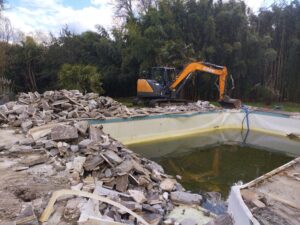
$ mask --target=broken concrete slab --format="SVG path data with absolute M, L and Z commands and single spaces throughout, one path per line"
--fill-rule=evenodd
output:
M 54 126 L 51 130 L 51 139 L 54 141 L 65 141 L 72 140 L 78 138 L 78 135 L 77 130 L 75 127 L 68 125 L 56 125 L 58 126 Z
M 160 188 L 164 191 L 169 191 L 169 192 L 173 190 L 175 187 L 177 183 L 178 182 L 174 179 L 172 179 L 166 178 L 168 179 L 164 179 L 160 184 Z
M 45 143 L 45 148 L 48 150 L 53 148 L 57 148 L 57 142 L 50 140 L 46 140 Z
M 85 170 L 90 171 L 94 170 L 96 167 L 104 162 L 104 159 L 100 156 L 88 156 L 84 164 L 84 166 Z
M 22 126 L 23 131 L 28 131 L 33 125 L 32 121 L 29 120 L 21 123 L 21 128 Z
M 79 148 L 85 148 L 90 144 L 94 142 L 90 139 L 86 139 L 82 140 L 82 141 L 78 143 Z
M 128 192 L 133 199 L 138 203 L 142 203 L 146 201 L 146 198 L 143 192 L 142 191 L 134 190 L 128 190 Z
M 130 160 L 126 160 L 124 161 L 116 167 L 115 166 L 115 171 L 118 173 L 129 173 L 133 168 L 134 167 L 132 161 Z
M 106 157 L 107 158 L 113 163 L 116 164 L 120 164 L 123 160 L 122 158 L 118 156 L 115 152 L 111 150 L 108 150 L 103 153 Z
M 116 190 L 122 192 L 126 192 L 126 191 L 128 187 L 128 175 L 126 174 L 122 176 L 117 176 L 116 181 Z
M 74 125 L 81 134 L 85 135 L 89 127 L 89 125 L 88 121 L 78 121 L 80 122 L 76 122 Z
M 102 141 L 102 135 L 104 134 L 102 130 L 94 126 L 90 126 L 89 131 L 89 138 L 92 140 L 97 142 Z
M 191 205 L 193 204 L 200 205 L 202 201 L 202 196 L 198 194 L 194 194 L 186 192 L 178 191 L 174 191 L 176 192 L 171 192 L 170 197 L 170 199 L 176 203 L 181 204 L 186 204 Z
M 35 214 L 31 203 L 25 203 L 27 204 L 23 204 L 20 214 L 15 221 L 16 225 L 39 225 L 38 219 L 37 218 Z

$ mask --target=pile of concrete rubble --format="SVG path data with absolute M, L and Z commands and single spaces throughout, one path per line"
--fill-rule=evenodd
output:
M 100 119 L 115 117 L 137 116 L 154 113 L 180 112 L 186 110 L 191 111 L 210 110 L 209 103 L 201 102 L 184 106 L 130 109 L 108 97 L 103 97 L 93 93 L 84 95 L 77 91 L 63 91 L 48 91 L 43 94 L 33 93 L 21 94 L 16 102 L 10 102 L 0 106 L 0 119 L 2 126 L 0 133 L 1 138 L 10 140 L 10 144 L 0 142 L 0 225 L 30 225 L 41 224 L 54 225 L 79 224 L 83 225 L 94 224 L 193 224 L 200 223 L 194 218 L 181 218 L 185 213 L 189 215 L 189 210 L 194 210 L 192 214 L 197 214 L 201 220 L 201 224 L 221 224 L 225 220 L 232 220 L 227 215 L 219 217 L 213 222 L 215 215 L 199 207 L 205 200 L 202 195 L 187 192 L 177 181 L 181 176 L 172 177 L 166 174 L 161 166 L 154 162 L 141 157 L 125 147 L 119 142 L 103 132 L 101 127 L 90 126 L 88 122 L 89 118 Z M 19 133 L 19 126 L 23 132 Z
M 124 105 L 116 101 L 109 97 L 99 96 L 98 94 L 94 93 L 83 94 L 77 90 L 70 91 L 64 90 L 59 91 L 47 91 L 42 94 L 37 92 L 21 93 L 16 101 L 10 102 L 0 106 L 0 121 L 14 127 L 21 127 L 25 131 L 33 127 L 43 125 L 53 121 L 60 121 L 84 119 L 102 119 L 119 117 L 123 118 L 139 116 L 143 116 L 151 114 L 158 114 L 175 113 L 193 111 L 204 111 L 213 110 L 214 106 L 209 104 L 209 102 L 198 101 L 197 103 L 190 103 L 184 106 L 174 106 L 150 108 L 128 108 Z
M 156 163 L 140 157 L 106 134 L 99 128 L 91 126 L 86 121 L 52 124 L 43 130 L 36 129 L 30 132 L 28 136 L 11 146 L 2 146 L 1 158 L 7 162 L 11 171 L 7 176 L 7 180 L 0 182 L 1 187 L 0 198 L 6 200 L 0 204 L 0 216 L 6 224 L 39 224 L 38 218 L 47 224 L 72 224 L 77 222 L 81 224 L 92 224 L 101 221 L 113 221 L 128 224 L 142 223 L 147 224 L 158 224 L 164 222 L 168 224 L 175 224 L 173 220 L 165 217 L 177 204 L 200 205 L 202 201 L 202 195 L 185 192 L 180 184 L 172 177 L 165 174 L 163 168 Z M 92 193 L 98 196 L 103 196 L 115 202 L 115 206 L 103 202 L 85 198 L 72 193 L 59 199 L 48 215 L 41 215 L 52 193 L 58 189 L 80 191 Z M 121 205 L 138 215 L 131 214 L 116 205 Z M 7 199 L 11 194 L 15 195 L 11 199 Z

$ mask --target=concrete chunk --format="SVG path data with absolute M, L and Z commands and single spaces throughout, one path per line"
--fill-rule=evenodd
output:
M 85 135 L 89 126 L 89 123 L 86 121 L 80 121 L 74 124 L 74 125 L 80 133 L 84 135 L 84 133 Z
M 128 190 L 128 192 L 133 199 L 138 203 L 142 203 L 146 201 L 146 198 L 143 192 L 142 191 L 134 190 Z
M 102 135 L 104 134 L 102 130 L 96 127 L 92 126 L 90 126 L 89 131 L 89 135 L 90 139 L 97 142 L 102 141 Z
M 104 153 L 105 156 L 114 163 L 118 164 L 122 162 L 123 161 L 122 158 L 119 157 L 114 151 L 108 150 Z
M 171 192 L 170 199 L 176 203 L 183 204 L 197 204 L 197 205 L 201 204 L 202 198 L 202 196 L 198 194 L 193 194 L 185 192 L 179 191 L 175 191 L 177 192 Z
M 57 125 L 51 129 L 51 139 L 55 141 L 65 141 L 74 139 L 78 138 L 77 128 L 67 125 Z
M 85 148 L 94 141 L 91 140 L 89 139 L 85 139 L 80 142 L 78 144 L 80 148 Z
M 32 127 L 33 125 L 32 121 L 28 120 L 28 121 L 23 122 L 22 121 L 21 126 L 24 131 L 26 131 Z
M 160 188 L 164 191 L 172 191 L 174 188 L 177 182 L 175 181 L 177 180 L 166 178 L 168 179 L 163 180 L 160 185 Z

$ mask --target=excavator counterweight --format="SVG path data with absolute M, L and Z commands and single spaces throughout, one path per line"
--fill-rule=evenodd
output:
M 228 96 L 225 95 L 225 88 L 227 76 L 228 74 L 226 66 L 220 66 L 209 63 L 203 62 L 194 62 L 189 64 L 178 74 L 176 73 L 176 69 L 171 67 L 153 67 L 149 79 L 139 79 L 137 83 L 137 98 L 150 102 L 153 106 L 155 103 L 170 102 L 184 102 L 184 100 L 178 98 L 180 91 L 184 88 L 185 84 L 192 74 L 193 72 L 198 71 L 204 72 L 219 76 L 219 103 L 222 107 L 227 108 L 241 108 L 241 101 L 237 99 L 232 99 Z

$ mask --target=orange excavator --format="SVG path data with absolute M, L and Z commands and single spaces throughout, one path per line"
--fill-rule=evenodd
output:
M 153 67 L 149 75 L 137 80 L 137 93 L 138 101 L 143 103 L 147 102 L 152 106 L 158 105 L 162 103 L 179 103 L 186 102 L 186 100 L 179 99 L 179 93 L 184 87 L 187 81 L 189 80 L 193 73 L 197 71 L 204 72 L 219 76 L 219 104 L 225 108 L 241 108 L 241 101 L 238 99 L 231 99 L 229 96 L 225 95 L 226 82 L 228 73 L 227 72 L 227 68 L 224 66 L 220 66 L 205 62 L 194 62 L 189 64 L 178 74 L 176 73 L 176 69 L 172 67 Z

